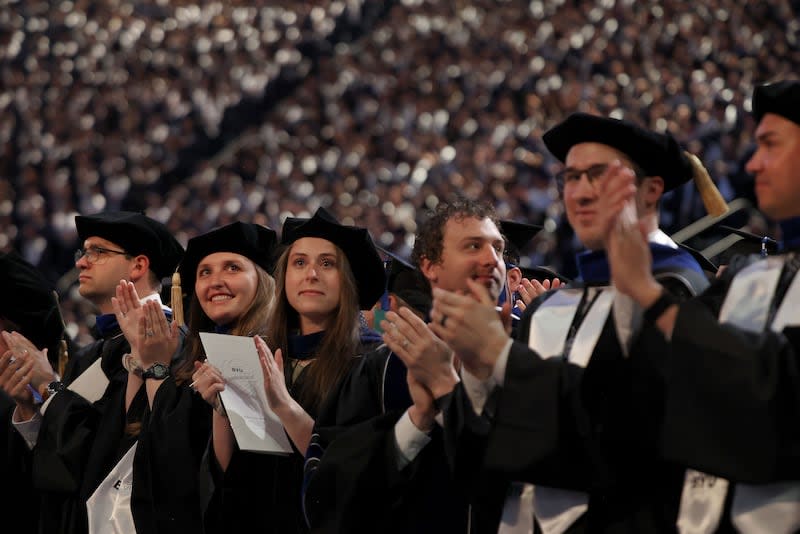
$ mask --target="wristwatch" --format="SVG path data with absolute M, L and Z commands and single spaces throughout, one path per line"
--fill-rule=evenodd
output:
M 148 368 L 143 370 L 141 374 L 142 379 L 152 379 L 161 380 L 166 378 L 170 376 L 170 370 L 169 366 L 159 362 L 157 362 Z
M 60 381 L 56 380 L 51 382 L 47 385 L 47 391 L 49 396 L 50 396 L 65 389 L 67 387 Z
M 67 388 L 60 380 L 55 380 L 47 384 L 42 396 L 42 403 L 48 399 L 58 392 L 59 392 Z

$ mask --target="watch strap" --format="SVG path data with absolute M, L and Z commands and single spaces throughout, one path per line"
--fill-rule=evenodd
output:
M 661 294 L 656 301 L 652 304 L 644 311 L 643 316 L 646 321 L 652 323 L 656 322 L 671 305 L 678 304 L 677 299 L 671 294 L 667 290 L 663 290 Z
M 170 370 L 169 366 L 159 362 L 157 362 L 141 372 L 142 379 L 164 379 L 170 376 Z

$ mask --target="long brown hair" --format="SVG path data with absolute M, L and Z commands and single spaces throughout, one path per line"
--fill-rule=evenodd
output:
M 255 268 L 257 275 L 256 293 L 248 309 L 236 320 L 231 329 L 230 334 L 243 336 L 266 335 L 268 321 L 275 304 L 275 280 L 263 269 L 248 259 Z M 204 361 L 205 353 L 199 336 L 199 332 L 213 332 L 216 325 L 203 311 L 197 296 L 193 289 L 187 320 L 188 330 L 184 352 L 186 359 L 176 373 L 176 382 L 189 380 L 194 371 L 194 361 Z
M 355 278 L 346 255 L 338 246 L 334 245 L 336 251 L 340 285 L 339 307 L 333 311 L 333 320 L 326 330 L 314 357 L 313 363 L 304 370 L 304 386 L 297 400 L 314 411 L 330 391 L 348 371 L 360 349 L 359 297 Z M 299 330 L 300 324 L 299 314 L 290 304 L 286 295 L 285 282 L 289 256 L 294 244 L 287 247 L 278 260 L 275 271 L 275 278 L 277 286 L 275 304 L 268 330 L 270 336 L 268 344 L 273 351 L 281 348 L 285 361 L 288 366 L 288 342 L 290 334 Z

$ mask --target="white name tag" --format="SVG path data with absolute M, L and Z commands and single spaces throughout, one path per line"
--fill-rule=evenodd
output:
M 540 486 L 536 486 L 534 490 L 533 506 L 535 515 L 544 534 L 562 534 L 588 510 L 588 495 L 580 492 Z
M 784 262 L 783 258 L 768 258 L 752 264 L 736 274 L 731 283 L 720 311 L 719 318 L 720 323 L 730 324 L 750 332 L 760 332 L 764 331 L 769 312 L 769 307 L 777 285 Z
M 86 503 L 89 527 L 89 534 L 128 534 L 136 532 L 130 505 L 133 481 L 133 465 L 137 443 L 135 443 L 101 483 Z
M 681 496 L 681 500 L 677 525 L 680 534 L 711 534 L 716 531 L 722 515 L 726 496 L 729 484 L 727 480 L 690 469 L 685 472 L 685 481 Z
M 800 483 L 794 481 L 774 484 L 754 485 L 736 484 L 734 491 L 734 497 L 732 510 L 733 522 L 738 531 L 744 534 L 789 534 L 797 532 L 800 528 Z

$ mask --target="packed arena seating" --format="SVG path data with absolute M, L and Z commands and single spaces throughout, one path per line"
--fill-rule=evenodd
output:
M 407 255 L 420 214 L 439 199 L 457 193 L 492 199 L 503 217 L 545 224 L 545 229 L 525 262 L 569 269 L 563 260 L 574 245 L 564 224 L 552 177 L 557 165 L 541 144 L 541 133 L 573 111 L 589 111 L 633 120 L 655 129 L 671 131 L 689 150 L 699 155 L 727 198 L 752 197 L 752 184 L 742 169 L 754 132 L 749 99 L 754 83 L 795 76 L 800 70 L 800 2 L 717 0 L 707 2 L 610 0 L 380 1 L 102 0 L 0 0 L 0 250 L 17 249 L 61 286 L 68 321 L 76 334 L 79 313 L 69 274 L 76 242 L 72 216 L 107 209 L 137 209 L 167 223 L 181 240 L 236 219 L 257 221 L 279 229 L 283 216 L 308 214 L 326 204 L 343 220 L 367 226 L 380 245 Z M 689 185 L 664 200 L 662 226 L 673 232 L 704 214 Z

